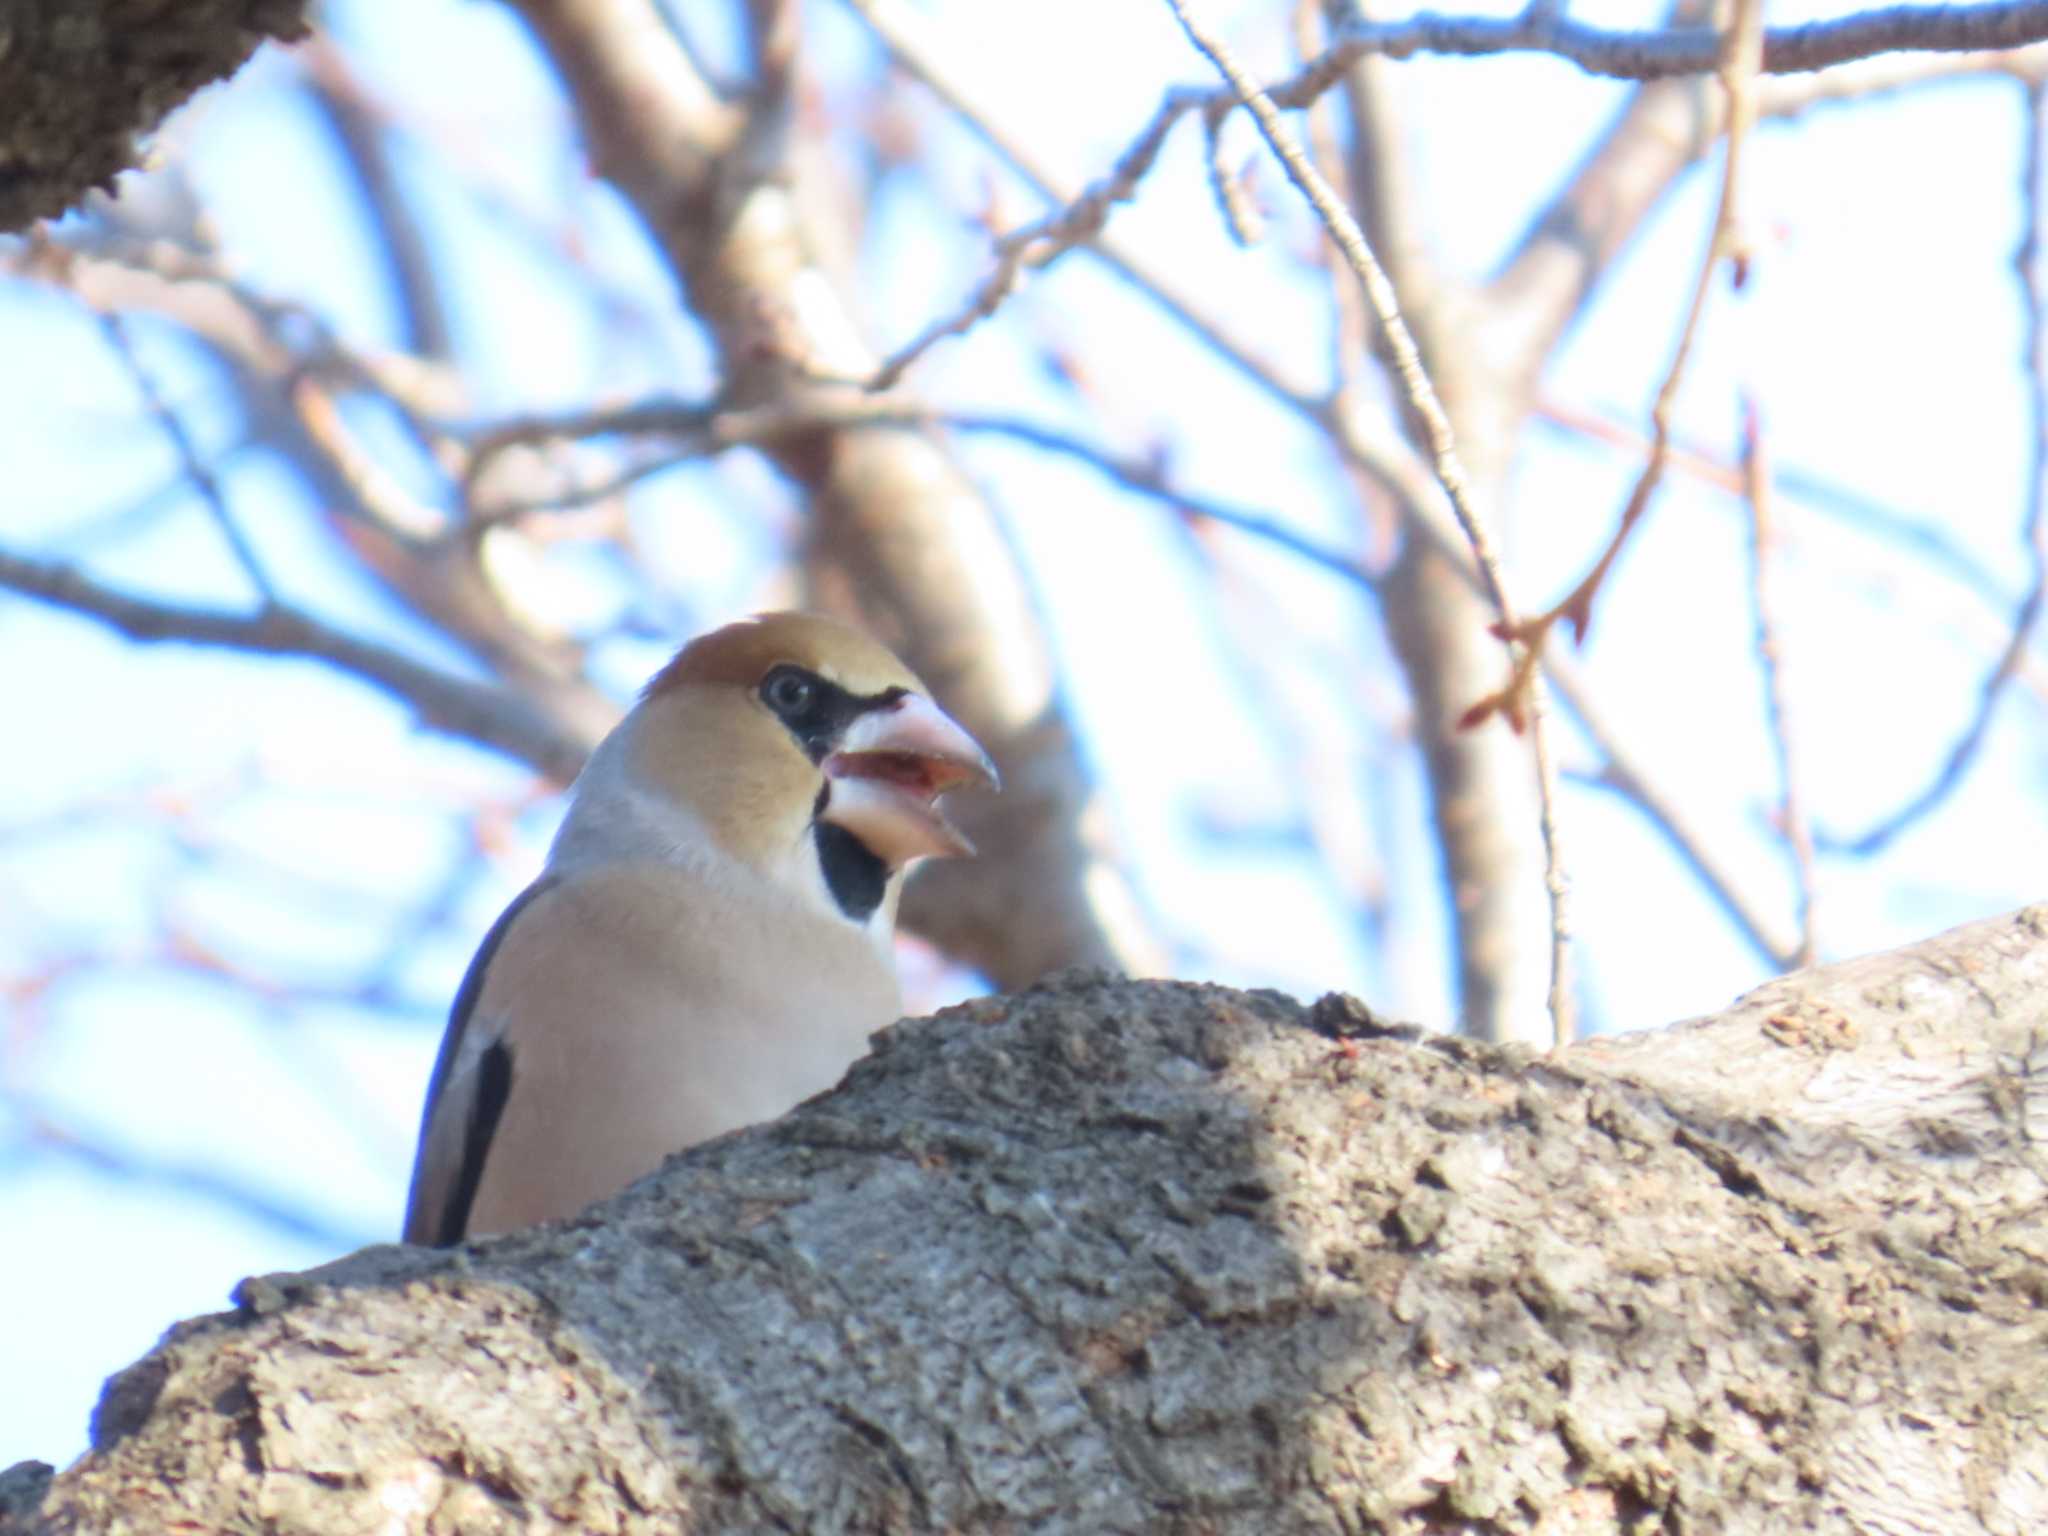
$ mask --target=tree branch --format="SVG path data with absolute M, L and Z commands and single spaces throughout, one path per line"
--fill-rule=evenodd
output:
M 232 1312 L 183 1324 L 103 1394 L 87 1457 L 14 1501 L 21 1536 L 93 1529 L 382 1529 L 1035 1531 L 1045 1535 L 1195 1529 L 1231 1536 L 1465 1528 L 1610 1536 L 1647 1527 L 1847 1533 L 1891 1528 L 2033 1532 L 2048 1520 L 2039 1374 L 2039 1142 L 2048 1132 L 2048 1063 L 2030 1001 L 2048 989 L 2048 911 L 2034 908 L 1888 955 L 1775 981 L 1716 1017 L 1538 1057 L 1392 1026 L 1335 994 L 1309 1009 L 1272 994 L 1083 976 L 890 1029 L 833 1095 L 675 1158 L 662 1173 L 576 1220 L 446 1251 L 379 1246 L 314 1272 L 245 1280 Z
M 1831 849 L 1866 856 L 1875 854 L 1946 801 L 1963 780 L 1987 736 L 1998 705 L 2008 685 L 2021 670 L 2048 599 L 2048 321 L 2040 284 L 2040 240 L 2048 191 L 2042 140 L 2048 129 L 2048 89 L 2036 81 L 2026 87 L 2021 180 L 2022 232 L 2012 260 L 2025 318 L 2022 347 L 2030 432 L 2028 483 L 2021 531 L 2030 571 L 2029 586 L 2016 611 L 2005 647 L 1979 688 L 1976 709 L 1932 780 L 1903 806 L 1860 835 L 1851 837 L 1822 835 L 1818 841 Z
M 1356 557 L 1300 532 L 1290 521 L 1185 490 L 1169 482 L 1154 462 L 1122 456 L 1044 424 L 1020 418 L 934 410 L 853 396 L 837 402 L 815 401 L 806 412 L 744 411 L 686 402 L 651 401 L 604 411 L 528 417 L 493 425 L 477 439 L 479 456 L 515 443 L 637 434 L 680 439 L 676 460 L 741 443 L 764 443 L 783 433 L 802 435 L 821 424 L 882 429 L 902 425 L 1006 437 L 1082 462 L 1129 490 L 1151 497 L 1176 510 L 1270 544 L 1378 597 L 1380 580 Z M 1619 794 L 1639 810 L 1696 877 L 1762 959 L 1780 971 L 1793 966 L 1794 944 L 1741 891 L 1739 884 L 1634 756 L 1618 731 L 1595 708 L 1590 690 L 1567 655 L 1546 655 L 1543 669 L 1602 758 L 1585 781 Z
M 982 869 L 924 867 L 906 890 L 904 921 L 1002 983 L 1020 984 L 1058 965 L 1081 962 L 1153 969 L 1159 957 L 1115 860 L 1083 834 L 1089 779 L 1053 685 L 1050 656 L 1028 595 L 985 501 L 939 444 L 919 430 L 841 433 L 827 428 L 774 443 L 770 458 L 805 494 L 812 519 L 805 564 L 815 603 L 851 613 L 897 649 L 996 758 L 1009 789 L 990 803 L 964 809 L 965 829 L 987 856 Z M 726 398 L 737 405 L 803 407 L 824 377 L 867 378 L 877 365 L 813 248 L 813 212 L 789 160 L 795 59 L 774 21 L 783 11 L 757 8 L 754 88 L 717 106 L 648 0 L 515 0 L 569 87 L 594 162 L 631 200 L 717 346 Z
M 1749 521 L 1748 545 L 1756 650 L 1764 685 L 1766 717 L 1779 783 L 1777 829 L 1786 846 L 1794 883 L 1800 939 L 1795 964 L 1810 965 L 1819 957 L 1817 929 L 1818 883 L 1813 832 L 1805 801 L 1783 655 L 1783 630 L 1778 612 L 1773 564 L 1779 539 L 1770 465 L 1760 415 L 1754 399 L 1745 395 L 1742 456 Z
M 1507 19 L 1422 12 L 1391 22 L 1354 21 L 1344 26 L 1323 58 L 1270 92 L 1280 105 L 1293 106 L 1324 89 L 1359 58 L 1372 55 L 1403 59 L 1423 54 L 1482 56 L 1509 53 L 1543 53 L 1562 58 L 1599 77 L 1644 81 L 1710 74 L 1718 68 L 1721 33 L 1715 28 L 1683 26 L 1649 31 L 1616 30 L 1574 21 L 1558 7 L 1538 5 Z M 1796 26 L 1766 29 L 1762 39 L 1762 73 L 1787 74 L 1821 70 L 1892 52 L 1989 52 L 2015 49 L 2048 39 L 2048 0 L 2003 0 L 1981 5 L 1899 5 Z
M 1498 620 L 1495 632 L 1506 650 L 1517 686 L 1502 707 L 1518 732 L 1528 725 L 1536 773 L 1551 923 L 1549 1011 L 1557 1044 L 1572 1038 L 1574 1008 L 1569 978 L 1568 890 L 1557 811 L 1557 782 L 1544 713 L 1541 684 L 1534 676 L 1535 645 L 1518 657 L 1517 648 L 1526 643 L 1490 534 L 1473 499 L 1471 483 L 1457 449 L 1452 426 L 1401 312 L 1397 294 L 1357 224 L 1302 150 L 1276 109 L 1216 36 L 1191 15 L 1184 0 L 1167 0 L 1194 46 L 1229 80 L 1293 184 L 1309 202 L 1357 278 L 1379 325 L 1380 337 L 1413 418 L 1420 424 L 1437 475 L 1480 573 Z
M 1601 277 L 1681 173 L 1703 158 L 1726 127 L 1725 96 L 1701 80 L 1681 78 L 1648 83 L 1638 91 L 1563 186 L 1539 212 L 1487 288 L 1490 334 L 1501 353 L 1497 365 L 1524 378 L 1531 390 L 1559 339 L 1597 291 Z M 2048 47 L 1999 53 L 1875 59 L 1808 78 L 1759 81 L 1756 112 L 1762 120 L 1789 120 L 1817 107 L 1858 103 L 1925 85 L 1987 75 L 2038 78 L 2048 67 Z M 1682 11 L 1698 0 L 1681 0 Z
M 348 634 L 288 606 L 275 605 L 247 615 L 153 601 L 115 590 L 66 565 L 39 560 L 0 550 L 0 587 L 102 621 L 133 640 L 185 642 L 261 654 L 319 659 L 378 687 L 415 711 L 425 724 L 498 749 L 564 784 L 575 777 L 588 746 L 544 718 L 519 693 L 454 677 L 390 649 Z

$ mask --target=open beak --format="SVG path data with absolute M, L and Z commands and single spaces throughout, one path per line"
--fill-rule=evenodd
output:
M 982 749 L 961 727 L 921 695 L 905 693 L 893 704 L 873 709 L 855 718 L 822 765 L 830 786 L 823 818 L 849 831 L 887 864 L 899 868 L 918 857 L 969 856 L 975 851 L 965 836 L 947 820 L 936 803 L 941 794 L 967 784 L 999 789 L 997 770 Z

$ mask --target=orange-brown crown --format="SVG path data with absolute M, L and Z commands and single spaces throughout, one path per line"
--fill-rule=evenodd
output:
M 640 697 L 648 701 L 694 685 L 731 685 L 752 689 L 776 665 L 793 664 L 810 669 L 858 695 L 871 695 L 897 686 L 925 694 L 923 683 L 888 650 L 859 630 L 831 618 L 799 612 L 771 612 L 729 624 L 692 640 L 648 682 Z

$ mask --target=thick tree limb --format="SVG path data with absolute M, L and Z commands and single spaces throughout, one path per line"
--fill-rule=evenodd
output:
M 2035 1532 L 2048 1523 L 2048 1380 L 2040 1372 L 2048 1251 L 2039 1216 L 2048 1170 L 2048 909 L 2034 908 L 1888 954 L 1778 980 L 1719 1016 L 1545 1056 L 1379 1026 L 1354 1003 L 1082 976 L 886 1031 L 840 1089 L 776 1123 L 709 1144 L 579 1221 L 447 1252 L 378 1247 L 312 1273 L 244 1282 L 236 1311 L 182 1325 L 107 1388 L 88 1455 L 44 1491 L 25 1473 L 8 1484 L 18 1532 L 199 1529 L 1411 1532 Z

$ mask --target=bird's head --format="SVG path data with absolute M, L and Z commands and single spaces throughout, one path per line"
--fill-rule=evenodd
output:
M 922 682 L 887 649 L 852 627 L 811 614 L 773 613 L 726 626 L 692 641 L 646 686 L 626 744 L 632 778 L 690 813 L 725 852 L 767 871 L 785 870 L 814 853 L 828 891 L 846 915 L 864 921 L 882 898 L 884 884 L 917 857 L 970 855 L 972 847 L 937 804 L 941 794 L 964 785 L 997 786 L 996 769 L 976 742 L 933 703 Z

